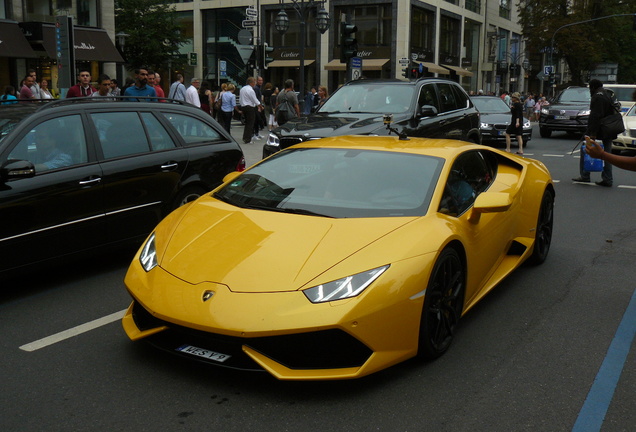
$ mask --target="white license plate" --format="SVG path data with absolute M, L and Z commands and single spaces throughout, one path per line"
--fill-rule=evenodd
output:
M 553 118 L 558 119 L 569 119 L 569 116 L 556 116 Z
M 224 362 L 232 356 L 228 355 L 188 345 L 183 345 L 176 349 L 178 351 L 192 355 L 209 359 L 215 361 L 220 362 Z

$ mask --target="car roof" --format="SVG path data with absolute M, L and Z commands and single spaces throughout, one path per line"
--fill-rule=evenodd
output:
M 445 82 L 454 84 L 458 85 L 455 81 L 448 79 L 444 78 L 432 77 L 424 77 L 416 80 L 412 80 L 408 81 L 399 79 L 362 79 L 354 80 L 350 81 L 345 84 L 346 86 L 355 85 L 375 84 L 394 85 L 410 85 L 414 86 L 424 82 Z

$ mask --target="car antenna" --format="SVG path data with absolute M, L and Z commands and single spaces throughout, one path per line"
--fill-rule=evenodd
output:
M 399 136 L 399 140 L 409 140 L 408 136 L 403 132 L 401 132 L 396 129 L 391 127 L 391 123 L 393 122 L 393 115 L 391 114 L 385 114 L 383 117 L 384 124 L 386 125 L 388 132 L 389 130 L 389 136 L 392 132 Z

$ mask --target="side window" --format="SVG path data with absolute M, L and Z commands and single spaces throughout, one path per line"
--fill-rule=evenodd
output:
M 446 83 L 439 83 L 437 84 L 439 92 L 441 107 L 441 112 L 446 112 L 455 110 L 459 108 L 459 107 L 454 94 L 452 90 L 452 84 Z
M 469 100 L 467 94 L 458 86 L 453 84 L 452 88 L 457 104 L 458 108 L 460 109 L 464 109 L 469 107 Z
M 99 135 L 104 158 L 107 159 L 129 155 L 149 152 L 150 149 L 144 128 L 137 113 L 128 111 L 126 112 L 92 113 L 91 116 Z
M 29 131 L 10 153 L 9 159 L 30 160 L 36 167 L 36 172 L 51 170 L 88 162 L 87 151 L 84 129 L 81 117 L 77 115 L 70 115 L 42 122 Z
M 439 105 L 435 90 L 435 86 L 432 84 L 429 84 L 422 86 L 418 102 L 418 107 L 422 107 L 423 105 L 427 105 L 434 106 L 439 113 L 440 111 Z
M 181 114 L 165 112 L 162 114 L 168 119 L 185 141 L 186 145 L 194 145 L 207 142 L 221 140 L 222 138 L 220 133 L 208 124 L 196 118 Z
M 438 211 L 452 216 L 458 216 L 464 213 L 474 202 L 477 196 L 488 188 L 494 179 L 496 168 L 492 165 L 495 160 L 487 154 L 486 155 L 479 151 L 472 150 L 461 155 L 454 162 L 446 184 L 443 196 Z
M 152 151 L 175 148 L 176 145 L 161 123 L 150 113 L 142 113 L 141 115 L 144 125 L 146 128 L 151 145 Z

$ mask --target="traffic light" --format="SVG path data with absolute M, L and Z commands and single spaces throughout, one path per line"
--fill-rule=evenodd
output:
M 409 75 L 410 70 L 407 66 L 406 68 L 403 68 L 402 71 L 403 76 L 408 79 L 410 78 L 410 73 Z
M 341 54 L 340 58 L 341 62 L 347 64 L 350 59 L 357 56 L 357 41 L 355 38 L 354 34 L 357 30 L 356 26 L 352 24 L 344 22 L 341 22 Z
M 274 48 L 273 47 L 269 47 L 267 43 L 264 43 L 263 48 L 263 67 L 264 69 L 268 69 L 268 65 L 274 60 L 271 56 L 271 54 L 274 50 Z

